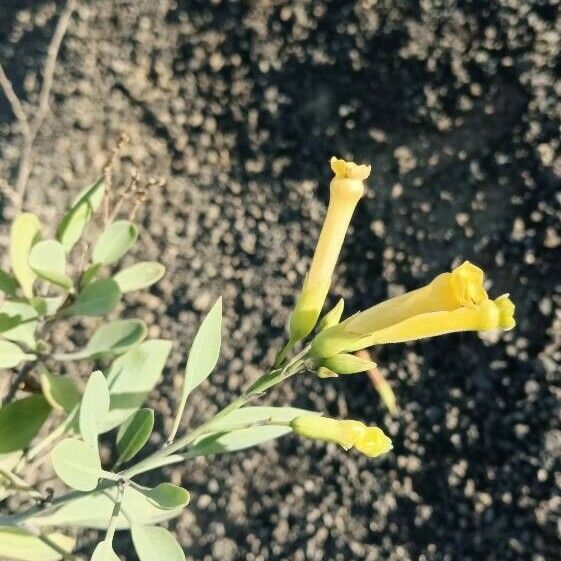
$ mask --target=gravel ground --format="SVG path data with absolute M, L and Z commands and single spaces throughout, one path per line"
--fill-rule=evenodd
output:
M 233 1 L 82 1 L 66 39 L 55 83 L 53 109 L 39 140 L 27 205 L 50 224 L 77 189 L 90 181 L 101 167 L 108 147 L 122 129 L 133 137 L 124 164 L 168 178 L 168 186 L 145 206 L 141 215 L 146 231 L 135 255 L 161 259 L 169 269 L 166 279 L 148 295 L 128 297 L 127 312 L 157 323 L 151 333 L 177 341 L 161 394 L 154 397 L 161 428 L 168 425 L 186 347 L 201 315 L 219 293 L 225 298 L 225 340 L 220 369 L 190 404 L 189 420 L 203 419 L 262 369 L 280 343 L 287 317 L 310 258 L 325 211 L 330 155 L 335 154 L 374 164 L 368 197 L 360 206 L 342 258 L 333 294 L 347 297 L 348 310 L 356 310 L 402 290 L 414 288 L 466 258 L 487 270 L 493 295 L 508 291 L 517 305 L 518 328 L 500 337 L 465 334 L 376 350 L 376 356 L 398 396 L 401 410 L 394 418 L 383 411 L 366 375 L 324 381 L 304 376 L 271 395 L 271 403 L 296 405 L 379 424 L 394 437 L 395 452 L 379 463 L 330 447 L 288 437 L 274 444 L 207 463 L 199 460 L 171 473 L 192 491 L 193 502 L 175 526 L 190 560 L 240 561 L 307 560 L 558 561 L 561 542 L 561 225 L 561 64 L 561 14 L 554 0 L 446 1 L 367 0 Z M 55 22 L 56 2 L 5 0 L 0 7 L 0 57 L 19 92 L 34 100 L 36 74 Z M 18 156 L 17 127 L 3 96 L 0 100 L 0 177 L 12 177 Z M 6 206 L 1 206 L 0 245 L 6 247 Z

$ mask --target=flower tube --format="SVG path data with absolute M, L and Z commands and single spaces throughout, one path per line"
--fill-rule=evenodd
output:
M 466 261 L 451 272 L 443 273 L 439 275 L 429 284 L 418 289 L 388 300 L 374 306 L 352 318 L 348 326 L 349 330 L 359 332 L 371 332 L 394 324 L 407 318 L 426 312 L 452 310 L 461 307 L 473 308 L 488 298 L 487 294 L 483 286 L 484 274 L 482 270 L 468 261 Z
M 329 290 L 333 273 L 354 211 L 359 200 L 364 194 L 365 189 L 363 181 L 369 176 L 372 167 L 365 165 L 359 165 L 333 157 L 330 163 L 335 176 L 332 180 L 330 186 L 330 199 L 325 219 L 309 271 L 305 279 L 303 287 L 290 321 L 290 337 L 293 342 L 303 339 L 312 331 L 317 322 Z

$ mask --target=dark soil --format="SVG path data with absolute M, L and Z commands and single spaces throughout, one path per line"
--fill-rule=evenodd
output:
M 150 334 L 175 339 L 174 353 L 160 394 L 151 401 L 160 410 L 160 428 L 169 426 L 187 347 L 202 313 L 220 293 L 225 301 L 225 341 L 219 370 L 190 403 L 189 420 L 201 420 L 267 365 L 282 339 L 284 327 L 314 247 L 328 198 L 329 156 L 335 154 L 374 164 L 368 199 L 361 203 L 339 267 L 333 294 L 346 296 L 348 311 L 363 308 L 401 290 L 417 287 L 465 258 L 476 262 L 488 272 L 494 296 L 508 291 L 517 305 L 518 328 L 503 336 L 458 335 L 375 350 L 376 356 L 398 396 L 401 410 L 393 419 L 385 412 L 365 375 L 325 381 L 304 375 L 271 395 L 271 403 L 298 405 L 383 426 L 394 438 L 395 451 L 381 462 L 291 437 L 261 448 L 209 461 L 196 461 L 172 472 L 193 494 L 192 504 L 175 526 L 190 560 L 307 560 L 556 561 L 561 550 L 561 159 L 560 140 L 561 106 L 561 14 L 555 0 L 453 1 L 210 1 L 83 1 L 65 40 L 54 88 L 53 112 L 40 136 L 27 205 L 51 225 L 71 197 L 100 171 L 108 147 L 122 129 L 133 137 L 124 163 L 169 179 L 167 188 L 147 204 L 140 215 L 146 230 L 136 255 L 164 261 L 169 274 L 150 294 L 131 296 L 126 313 L 157 323 Z M 20 95 L 36 98 L 36 76 L 56 20 L 55 2 L 5 0 L 0 8 L 0 58 Z M 17 127 L 5 99 L 0 96 L 0 176 L 12 179 L 19 152 Z M 0 242 L 5 249 L 7 225 L 4 221 Z

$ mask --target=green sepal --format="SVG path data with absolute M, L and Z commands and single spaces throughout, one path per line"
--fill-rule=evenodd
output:
M 328 369 L 337 374 L 353 374 L 369 370 L 376 367 L 375 363 L 369 360 L 364 359 L 348 353 L 340 353 L 340 354 L 324 359 L 320 362 L 320 366 Z
M 325 329 L 316 335 L 312 342 L 311 349 L 311 355 L 316 358 L 325 358 L 332 357 L 344 351 L 358 340 L 364 339 L 365 335 L 363 334 L 350 332 L 345 330 L 345 325 L 355 316 L 351 316 L 342 322 L 332 327 Z
M 332 371 L 325 367 L 321 366 L 317 369 L 317 374 L 318 378 L 324 379 L 331 378 L 337 378 L 338 374 Z
M 320 332 L 336 325 L 340 322 L 344 309 L 344 300 L 342 297 L 333 308 L 323 316 L 319 323 L 318 330 Z

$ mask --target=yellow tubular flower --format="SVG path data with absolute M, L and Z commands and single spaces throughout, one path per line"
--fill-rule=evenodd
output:
M 290 321 L 290 335 L 292 341 L 297 341 L 307 337 L 316 324 L 330 287 L 332 277 L 353 213 L 358 202 L 364 194 L 365 189 L 363 181 L 369 176 L 372 167 L 365 165 L 359 165 L 332 157 L 331 162 L 331 167 L 335 175 L 330 184 L 330 199 L 325 219 L 316 248 L 310 269 L 304 283 L 301 293 Z
M 353 448 L 370 457 L 375 457 L 387 453 L 393 448 L 391 440 L 377 427 L 369 427 L 358 421 L 350 420 L 339 420 L 321 417 L 314 415 L 305 415 L 296 418 L 290 424 L 295 433 L 311 439 L 337 443 L 346 450 Z
M 484 275 L 483 271 L 467 261 L 451 272 L 438 275 L 432 282 L 421 288 L 381 303 L 356 316 L 349 321 L 348 330 L 363 333 L 371 332 L 392 325 L 409 317 L 423 313 L 436 311 L 453 310 L 460 307 L 472 308 L 487 299 L 487 294 L 483 287 Z
M 483 272 L 467 261 L 451 272 L 439 275 L 429 284 L 422 288 L 384 302 L 365 311 L 354 315 L 340 324 L 321 333 L 313 340 L 312 351 L 315 356 L 326 358 L 342 352 L 351 352 L 376 344 L 404 342 L 454 332 L 499 329 L 508 330 L 514 327 L 514 306 L 507 294 L 493 301 L 489 300 L 483 286 Z
M 515 322 L 513 317 L 514 309 L 514 303 L 505 295 L 493 301 L 488 299 L 474 308 L 460 308 L 450 311 L 431 312 L 417 315 L 391 326 L 374 332 L 353 342 L 345 350 L 350 352 L 376 344 L 397 343 L 462 331 L 485 331 L 497 329 L 507 330 L 514 328 Z

